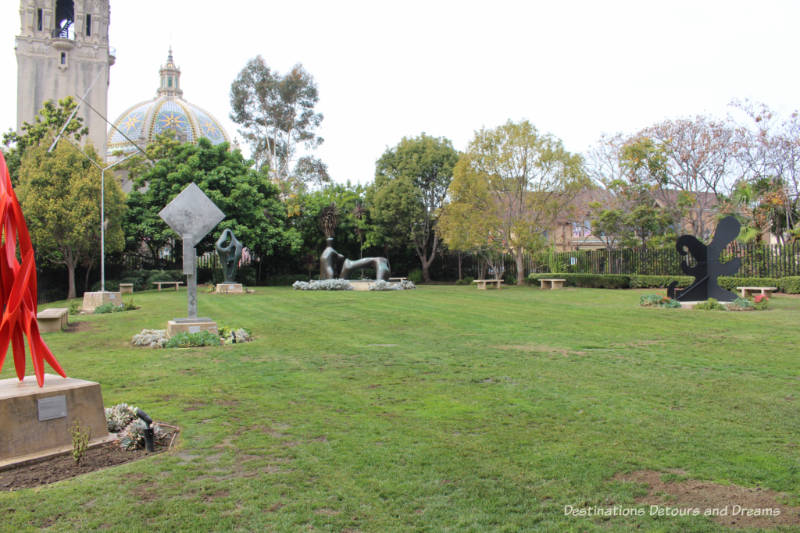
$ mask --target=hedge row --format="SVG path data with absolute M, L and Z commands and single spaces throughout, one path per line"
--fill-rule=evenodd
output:
M 665 288 L 673 281 L 677 281 L 677 287 L 688 287 L 695 278 L 688 276 L 632 275 L 556 273 L 538 273 L 529 275 L 528 280 L 530 284 L 538 285 L 540 278 L 558 278 L 565 279 L 565 285 L 590 288 Z M 745 278 L 720 276 L 718 280 L 719 285 L 728 290 L 735 292 L 737 286 L 769 286 L 778 287 L 779 291 L 791 294 L 800 294 L 800 276 L 796 276 L 780 278 Z

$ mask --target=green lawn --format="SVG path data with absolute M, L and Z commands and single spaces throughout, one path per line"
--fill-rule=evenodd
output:
M 800 332 L 800 299 L 778 295 L 767 312 L 736 313 L 639 308 L 640 291 L 573 289 L 552 292 L 526 288 L 479 291 L 472 287 L 431 286 L 403 292 L 297 292 L 287 288 L 257 288 L 257 295 L 200 295 L 200 313 L 223 325 L 249 327 L 257 338 L 253 343 L 215 348 L 158 350 L 130 347 L 130 337 L 144 328 L 165 328 L 167 319 L 186 315 L 186 291 L 135 294 L 138 311 L 77 318 L 89 326 L 84 332 L 46 334 L 45 339 L 70 376 L 101 382 L 105 404 L 134 403 L 158 419 L 183 428 L 176 451 L 40 488 L 0 494 L 0 530 L 13 532 L 48 526 L 53 530 L 288 531 L 424 531 L 616 530 L 715 531 L 716 525 L 704 518 L 581 518 L 564 516 L 563 506 L 633 505 L 643 487 L 613 480 L 616 473 L 681 468 L 692 478 L 788 492 L 792 505 L 800 504 Z M 0 378 L 13 377 L 13 361 L 8 359 Z

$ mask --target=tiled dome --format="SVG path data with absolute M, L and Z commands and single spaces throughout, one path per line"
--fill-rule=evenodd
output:
M 206 137 L 215 145 L 231 140 L 221 125 L 210 113 L 183 99 L 180 87 L 180 70 L 174 65 L 171 48 L 165 65 L 160 69 L 161 83 L 155 99 L 137 104 L 131 107 L 112 123 L 116 128 L 110 128 L 107 146 L 107 159 L 114 159 L 113 153 L 120 151 L 128 154 L 135 149 L 128 138 L 143 148 L 159 135 L 171 130 L 180 142 L 195 142 L 202 137 Z

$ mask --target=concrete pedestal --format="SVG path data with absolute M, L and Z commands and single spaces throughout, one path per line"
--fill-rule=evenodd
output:
M 80 427 L 91 431 L 90 446 L 109 440 L 100 387 L 99 383 L 45 374 L 44 385 L 40 389 L 34 376 L 26 376 L 22 382 L 15 378 L 0 380 L 0 467 L 22 462 L 72 449 L 71 428 L 76 420 Z
M 243 285 L 239 283 L 221 283 L 216 285 L 215 292 L 221 294 L 244 294 L 245 292 Z
M 197 333 L 201 331 L 208 331 L 216 335 L 218 334 L 217 324 L 209 318 L 201 317 L 197 318 L 181 318 L 168 321 L 167 328 L 167 336 L 171 337 L 178 333 L 186 332 L 187 333 Z
M 91 313 L 99 306 L 110 303 L 116 306 L 121 306 L 123 304 L 120 292 L 100 291 L 96 292 L 88 292 L 84 293 L 82 310 L 87 313 Z
M 369 285 L 375 283 L 375 280 L 347 280 L 351 285 L 355 291 L 369 291 Z

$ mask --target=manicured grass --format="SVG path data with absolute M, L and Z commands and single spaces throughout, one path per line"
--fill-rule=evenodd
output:
M 44 336 L 69 376 L 101 382 L 105 404 L 134 403 L 158 419 L 182 427 L 178 450 L 34 490 L 0 493 L 0 530 L 19 531 L 48 526 L 55 530 L 88 530 L 289 531 L 296 530 L 425 531 L 613 530 L 714 531 L 718 527 L 703 517 L 576 518 L 564 516 L 563 506 L 634 505 L 643 487 L 613 480 L 614 474 L 644 469 L 683 469 L 688 477 L 788 492 L 791 504 L 800 504 L 800 415 L 799 298 L 777 296 L 767 312 L 732 313 L 639 308 L 640 291 L 575 289 L 548 291 L 526 288 L 479 291 L 472 287 L 433 286 L 398 293 L 296 292 L 286 288 L 257 288 L 256 295 L 200 295 L 200 313 L 224 325 L 249 327 L 257 339 L 249 344 L 197 349 L 152 350 L 129 346 L 130 337 L 144 328 L 164 328 L 168 319 L 185 315 L 186 291 L 135 294 L 138 311 L 81 317 L 88 330 Z M 7 360 L 0 378 L 13 377 L 13 361 Z

